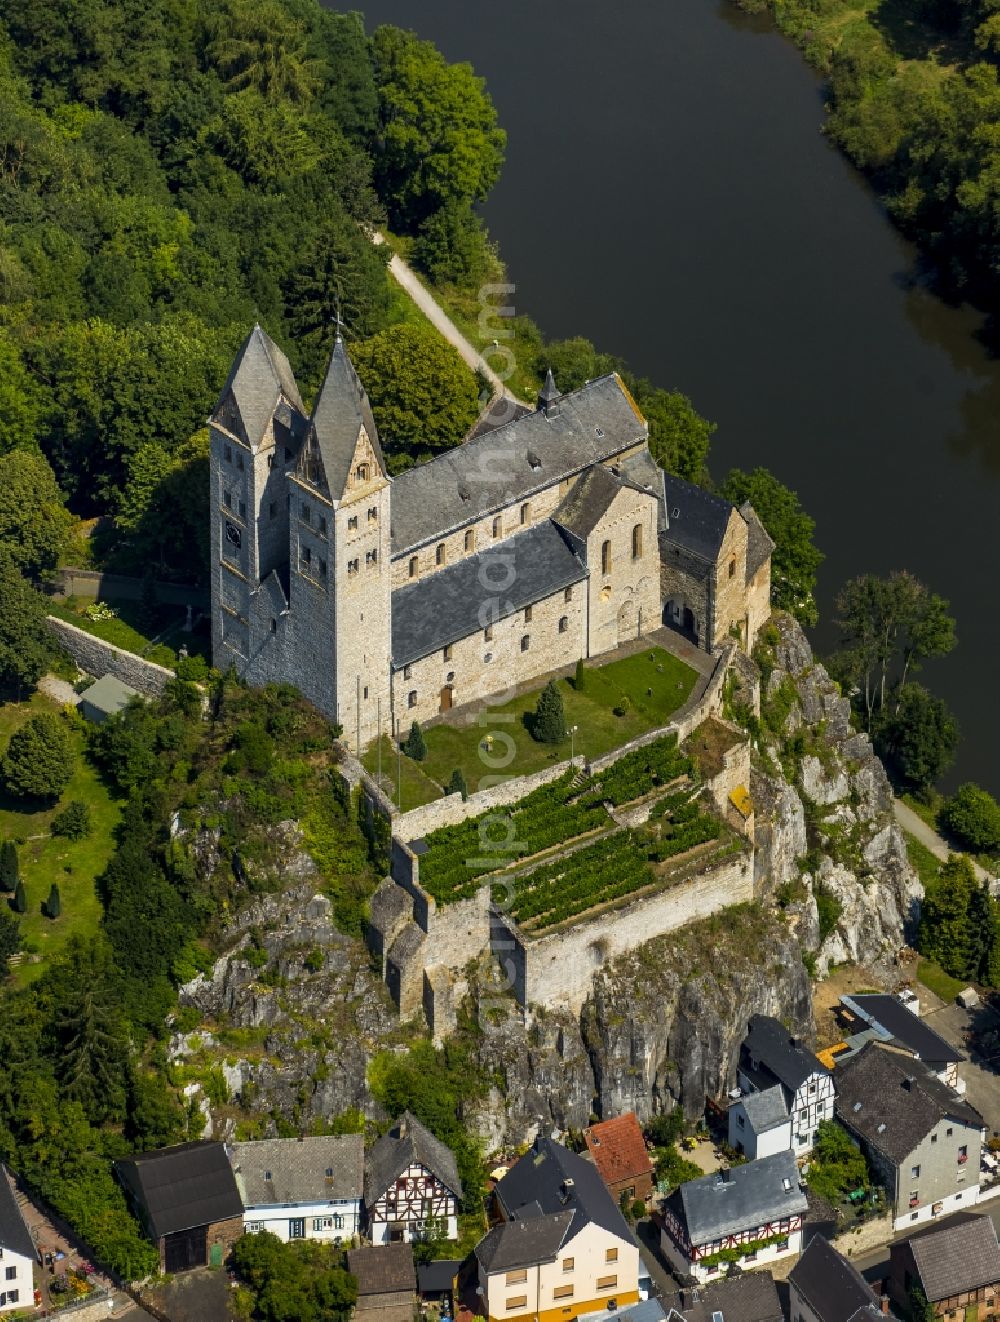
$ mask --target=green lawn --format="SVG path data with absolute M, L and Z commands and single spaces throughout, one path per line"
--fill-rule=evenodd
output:
M 950 976 L 933 961 L 924 958 L 920 958 L 917 969 L 917 977 L 920 982 L 946 1003 L 953 1003 L 956 997 L 968 984 Z
M 926 890 L 932 888 L 938 879 L 942 862 L 924 845 L 909 833 L 904 833 L 909 860 Z
M 420 764 L 405 756 L 397 757 L 396 746 L 387 735 L 381 738 L 381 762 L 382 778 L 381 787 L 398 807 L 404 812 L 427 803 L 442 796 L 442 788 L 425 775 Z M 374 742 L 366 752 L 362 760 L 366 769 L 377 779 L 379 758 L 379 746 Z
M 185 607 L 159 606 L 155 623 L 151 628 L 146 621 L 141 602 L 124 599 L 107 598 L 107 602 L 116 612 L 115 618 L 104 620 L 92 620 L 85 613 L 86 606 L 95 604 L 88 599 L 68 598 L 48 603 L 50 613 L 114 645 L 169 668 L 177 664 L 179 647 L 186 646 L 190 655 L 202 655 L 210 661 L 210 639 L 204 628 L 192 633 L 185 633 L 183 628 L 186 618 Z
M 120 817 L 119 806 L 83 754 L 83 733 L 75 731 L 73 737 L 80 755 L 73 778 L 57 805 L 41 811 L 27 810 L 16 801 L 0 794 L 0 836 L 25 842 L 18 845 L 21 873 L 27 891 L 28 909 L 20 921 L 25 952 L 45 956 L 57 951 L 73 934 L 88 935 L 95 931 L 102 915 L 94 880 L 104 869 L 114 850 L 113 833 Z M 93 828 L 90 835 L 77 843 L 48 835 L 49 824 L 61 806 L 76 798 L 90 806 Z M 36 710 L 51 709 L 55 705 L 39 694 L 29 702 L 0 704 L 0 754 L 5 750 L 10 734 Z M 53 881 L 60 887 L 61 917 L 50 921 L 40 911 Z M 18 981 L 25 983 L 38 976 L 44 964 L 25 961 L 14 972 Z
M 570 757 L 572 747 L 576 754 L 595 758 L 650 730 L 664 726 L 689 696 L 698 676 L 692 669 L 661 648 L 652 648 L 607 665 L 587 667 L 584 691 L 578 694 L 571 679 L 557 681 L 564 701 L 567 727 L 577 726 L 576 736 L 556 745 L 536 743 L 529 734 L 523 718 L 535 709 L 539 688 L 500 706 L 484 707 L 487 723 L 435 725 L 424 732 L 429 755 L 421 766 L 428 777 L 445 785 L 456 768 L 461 768 L 471 793 L 476 791 L 484 777 L 527 775 Z M 492 767 L 484 760 L 480 747 L 489 733 L 493 735 Z M 505 736 L 513 741 L 514 757 L 502 768 L 495 765 L 510 747 Z M 624 716 L 616 716 L 613 709 L 626 698 L 629 704 Z

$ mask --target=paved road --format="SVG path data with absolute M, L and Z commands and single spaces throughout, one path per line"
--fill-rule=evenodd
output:
M 884 1245 L 869 1252 L 852 1257 L 853 1263 L 870 1282 L 876 1282 L 888 1276 L 889 1246 Z M 990 1215 L 1000 1235 L 1000 1197 L 991 1200 L 980 1207 L 976 1206 L 966 1210 L 973 1212 L 980 1212 Z M 905 1239 L 908 1232 L 904 1230 L 895 1236 L 896 1240 Z M 947 1224 L 951 1218 L 944 1218 L 934 1224 Z M 919 1228 L 924 1229 L 928 1223 L 923 1223 Z
M 470 368 L 483 374 L 492 386 L 495 396 L 506 395 L 513 397 L 492 367 L 459 330 L 406 262 L 395 253 L 390 259 L 389 270 L 393 277 L 412 299 L 420 310 L 443 336 L 453 345 Z M 376 231 L 371 237 L 377 247 L 385 243 L 384 236 Z
M 895 813 L 897 821 L 904 831 L 913 836 L 939 859 L 946 862 L 952 851 L 942 837 L 929 827 L 914 811 L 901 801 L 895 799 Z M 972 863 L 979 881 L 995 881 L 993 877 L 977 864 Z

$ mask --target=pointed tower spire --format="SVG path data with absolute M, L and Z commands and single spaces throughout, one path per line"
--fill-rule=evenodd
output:
M 551 368 L 548 368 L 545 380 L 537 399 L 538 410 L 543 410 L 548 415 L 554 405 L 561 396 L 557 388 Z

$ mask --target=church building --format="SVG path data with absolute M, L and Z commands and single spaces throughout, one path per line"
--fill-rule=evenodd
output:
M 235 670 L 254 685 L 289 681 L 342 728 L 347 745 L 360 751 L 381 732 L 395 734 L 459 705 L 496 697 L 510 687 L 610 650 L 667 624 L 709 652 L 734 635 L 749 648 L 770 611 L 770 540 L 750 505 L 740 508 L 660 470 L 648 451 L 648 426 L 620 377 L 615 372 L 561 396 L 550 374 L 534 409 L 502 399 L 463 442 L 434 460 L 389 478 L 370 404 L 339 333 L 311 414 L 306 412 L 287 357 L 257 325 L 242 346 L 211 418 L 212 618 L 214 664 Z

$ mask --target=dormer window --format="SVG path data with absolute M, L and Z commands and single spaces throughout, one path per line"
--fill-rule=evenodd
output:
M 367 482 L 370 478 L 370 466 L 366 461 L 356 466 L 355 473 L 355 477 L 358 482 Z

